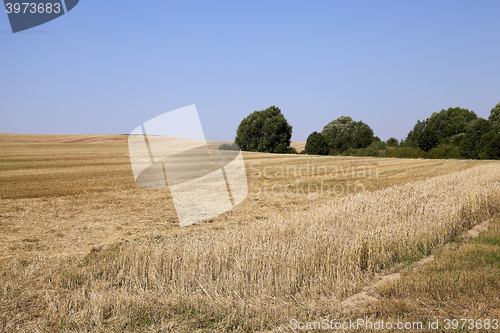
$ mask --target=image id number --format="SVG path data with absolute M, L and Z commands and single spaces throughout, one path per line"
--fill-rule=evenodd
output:
M 45 3 L 47 4 L 41 3 L 38 4 L 34 3 L 6 3 L 6 10 L 8 14 L 13 13 L 33 13 L 31 14 L 38 13 L 49 13 L 47 14 L 55 13 L 57 14 L 61 12 L 61 3 Z
M 499 327 L 497 318 L 492 320 L 488 319 L 480 320 L 482 319 L 473 320 L 475 319 L 459 319 L 461 320 L 455 319 L 451 320 L 446 318 L 444 321 L 444 329 L 448 330 L 449 328 L 454 330 L 459 329 L 463 330 L 464 329 L 485 329 L 489 330 L 490 329 L 497 330 Z

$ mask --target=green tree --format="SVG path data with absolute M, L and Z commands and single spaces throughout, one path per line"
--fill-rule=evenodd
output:
M 382 141 L 379 137 L 375 136 L 372 142 L 367 148 L 375 149 L 378 150 L 382 150 L 386 149 L 387 145 L 386 143 Z
M 465 133 L 467 129 L 467 125 L 478 118 L 474 112 L 467 109 L 457 107 L 455 108 L 449 108 L 446 110 L 442 110 L 438 113 L 434 113 L 429 119 L 427 124 L 429 128 L 435 132 L 440 142 L 444 141 L 443 139 L 451 137 L 461 133 Z
M 407 147 L 418 148 L 419 146 L 419 139 L 427 123 L 427 119 L 423 121 L 417 120 L 417 122 L 413 129 L 413 130 L 410 131 L 405 139 L 402 144 L 403 147 Z
M 490 115 L 488 119 L 495 128 L 500 131 L 500 103 L 499 103 L 491 110 Z
M 491 139 L 488 144 L 486 149 L 487 153 L 487 157 L 490 159 L 500 159 L 500 133 L 496 133 Z
M 397 147 L 399 144 L 398 140 L 395 138 L 392 138 L 388 139 L 386 143 L 388 145 L 386 146 L 393 147 Z
M 468 127 L 465 133 L 465 137 L 463 139 L 460 144 L 460 153 L 464 158 L 473 159 L 477 159 L 485 156 L 485 148 L 486 150 L 485 142 L 487 138 L 483 137 L 490 132 L 492 128 L 491 123 L 485 119 L 479 118 L 471 123 Z
M 244 151 L 279 153 L 286 153 L 290 143 L 292 133 L 292 129 L 278 107 L 272 106 L 264 110 L 255 111 L 242 120 L 237 130 L 237 134 L 235 140 L 235 144 L 239 146 Z
M 402 146 L 418 148 L 420 145 L 420 137 L 425 130 L 432 131 L 437 138 L 439 143 L 447 142 L 448 143 L 452 143 L 452 138 L 457 138 L 461 133 L 465 133 L 469 124 L 478 118 L 474 112 L 467 109 L 457 107 L 444 110 L 444 109 L 439 112 L 434 112 L 430 117 L 423 121 L 417 121 L 417 123 L 409 133 Z M 428 138 L 422 141 L 428 141 Z M 426 135 L 428 136 L 428 131 Z
M 450 143 L 455 145 L 456 146 L 460 146 L 461 143 L 465 137 L 465 133 L 462 133 L 455 135 L 449 138 Z
M 350 117 L 342 116 L 324 126 L 322 133 L 324 136 L 329 147 L 336 152 L 344 152 L 350 148 L 354 149 L 365 148 L 371 144 L 374 138 L 373 130 L 367 125 L 361 121 L 356 122 Z
M 436 136 L 436 132 L 428 127 L 426 127 L 421 134 L 418 140 L 418 144 L 421 149 L 426 152 L 427 152 L 432 149 L 437 147 L 439 144 L 439 140 L 437 134 Z
M 323 135 L 322 134 L 315 131 L 308 136 L 305 147 L 306 154 L 315 155 L 327 155 L 329 151 L 329 148 L 327 143 Z

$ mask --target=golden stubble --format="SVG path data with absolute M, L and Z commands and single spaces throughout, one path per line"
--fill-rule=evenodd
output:
M 456 160 L 415 160 L 244 153 L 251 193 L 241 205 L 211 220 L 188 228 L 178 226 L 169 191 L 147 191 L 135 187 L 127 155 L 126 136 L 30 136 L 0 135 L 1 213 L 0 252 L 3 274 L 2 309 L 7 315 L 0 321 L 7 325 L 90 328 L 101 327 L 108 321 L 112 327 L 130 326 L 136 307 L 162 325 L 182 327 L 186 314 L 195 311 L 198 322 L 217 317 L 221 321 L 232 320 L 242 327 L 248 324 L 254 330 L 275 327 L 288 318 L 308 317 L 325 313 L 339 313 L 341 300 L 360 289 L 375 273 L 422 257 L 457 233 L 493 213 L 499 204 L 500 163 Z M 297 191 L 297 186 L 322 183 L 332 186 L 362 183 L 365 191 L 357 194 L 328 193 L 320 196 Z M 305 166 L 311 171 L 311 165 L 342 169 L 341 174 L 280 174 L 281 168 L 295 166 L 296 170 Z M 361 170 L 376 167 L 377 176 L 360 176 Z M 280 189 L 288 189 L 288 194 L 280 194 Z M 263 192 L 266 186 L 275 190 Z M 23 306 L 14 307 L 12 301 Z

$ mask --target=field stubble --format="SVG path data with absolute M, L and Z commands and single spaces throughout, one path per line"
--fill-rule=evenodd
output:
M 81 330 L 116 330 L 157 327 L 174 331 L 202 329 L 248 331 L 273 329 L 282 325 L 290 318 L 309 318 L 322 315 L 341 316 L 340 300 L 360 289 L 376 273 L 407 261 L 420 258 L 464 229 L 494 213 L 500 205 L 500 169 L 497 162 L 379 159 L 372 158 L 318 157 L 245 153 L 249 183 L 256 182 L 250 189 L 263 188 L 267 182 L 278 188 L 289 188 L 301 184 L 319 184 L 319 179 L 329 184 L 362 183 L 365 191 L 354 196 L 333 194 L 318 196 L 291 191 L 292 195 L 279 195 L 275 192 L 252 194 L 239 206 L 207 222 L 187 228 L 178 228 L 169 191 L 149 191 L 136 188 L 128 161 L 125 136 L 31 136 L 1 135 L 0 224 L 1 277 L 0 328 L 37 328 Z M 368 167 L 376 168 L 377 176 L 358 177 L 356 173 L 342 173 L 339 177 L 289 174 L 283 177 L 276 174 L 282 166 L 310 167 L 308 163 L 353 170 Z M 263 174 L 266 169 L 275 172 Z

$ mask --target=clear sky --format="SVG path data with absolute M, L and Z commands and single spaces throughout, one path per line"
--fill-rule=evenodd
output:
M 130 133 L 136 126 L 162 113 L 196 103 L 207 140 L 233 140 L 240 121 L 250 113 L 274 105 L 279 107 L 293 128 L 292 141 L 304 141 L 312 131 L 321 131 L 324 125 L 342 115 L 366 122 L 381 139 L 404 138 L 418 119 L 425 119 L 434 112 L 457 106 L 469 109 L 486 118 L 500 99 L 500 1 L 255 1 L 180 1 L 82 0 L 72 11 L 53 21 L 23 32 L 12 34 L 6 13 L 0 13 L 0 133 L 107 134 Z

